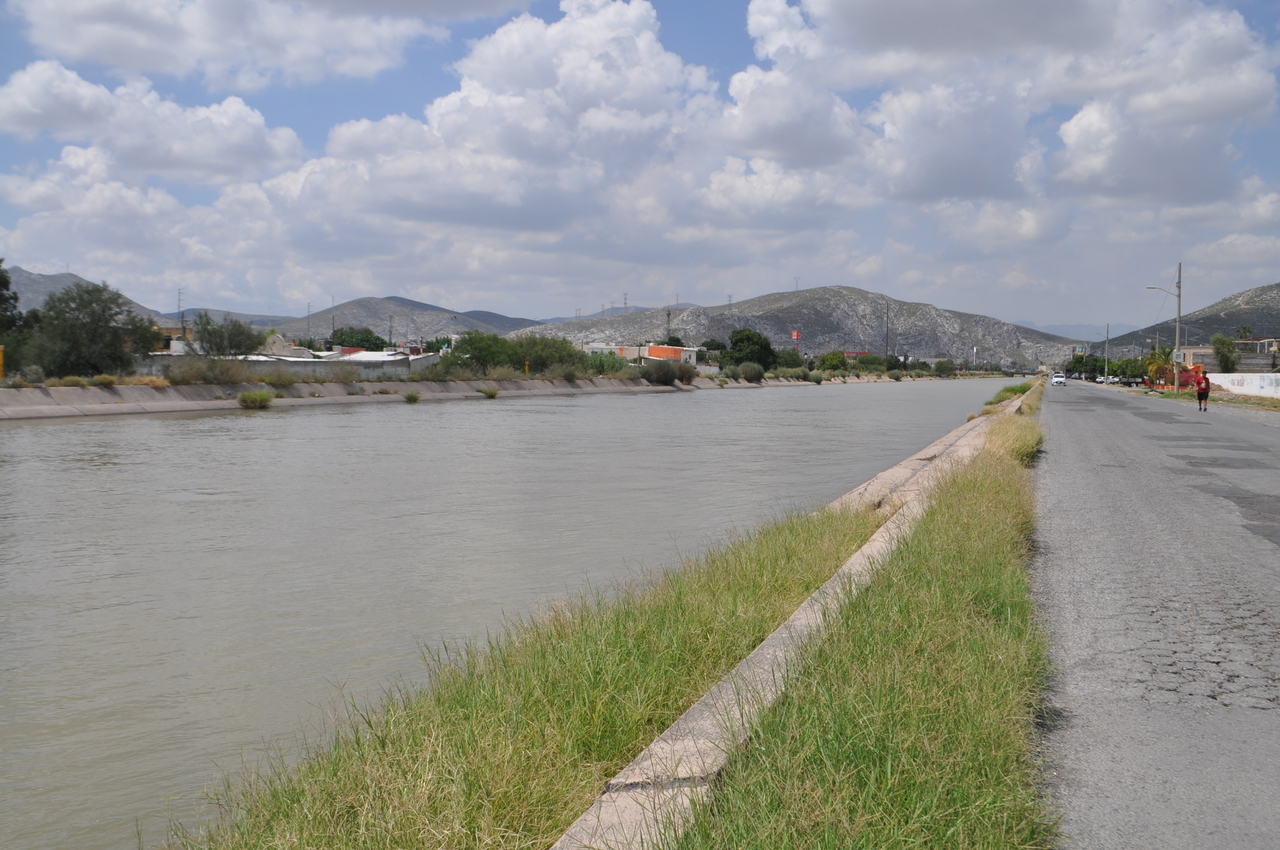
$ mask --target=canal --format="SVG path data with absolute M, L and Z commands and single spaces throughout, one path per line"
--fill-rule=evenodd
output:
M 422 649 L 486 633 L 548 600 L 680 562 L 713 542 L 793 509 L 809 509 L 833 499 L 948 432 L 1008 380 L 963 380 L 700 391 L 675 394 L 481 400 L 425 405 L 359 405 L 205 415 L 178 415 L 0 426 L 0 816 L 7 848 L 53 850 L 112 850 L 164 842 L 168 820 L 212 816 L 201 792 L 275 751 L 292 752 L 343 714 L 343 701 L 376 702 L 384 689 L 423 680 Z

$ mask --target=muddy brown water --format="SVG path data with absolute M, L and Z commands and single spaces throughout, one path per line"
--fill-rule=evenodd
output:
M 209 811 L 202 792 L 274 748 L 294 752 L 301 735 L 325 728 L 346 698 L 366 704 L 397 683 L 423 680 L 422 647 L 483 634 L 546 600 L 678 562 L 720 538 L 785 512 L 828 502 L 951 430 L 1009 380 L 971 380 L 690 392 L 672 395 L 505 399 L 438 405 L 382 405 L 0 425 L 0 840 L 13 850 L 113 850 L 163 842 L 171 816 L 188 824 Z

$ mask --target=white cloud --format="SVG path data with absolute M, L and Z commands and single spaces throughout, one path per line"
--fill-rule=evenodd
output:
M 30 41 L 40 52 L 68 63 L 89 62 L 136 74 L 202 75 L 211 87 L 255 91 L 275 79 L 310 82 L 332 75 L 370 77 L 401 62 L 404 49 L 412 42 L 423 37 L 446 38 L 446 31 L 410 13 L 400 17 L 371 16 L 368 9 L 353 9 L 346 3 L 320 4 L 263 0 L 10 0 L 10 8 L 27 20 Z M 490 8 L 508 8 L 508 3 L 489 3 Z
M 153 175 L 182 182 L 219 184 L 264 175 L 298 163 L 303 149 L 295 133 L 287 128 L 268 129 L 263 116 L 235 96 L 209 106 L 185 108 L 159 97 L 145 80 L 138 80 L 111 90 L 84 80 L 57 62 L 38 61 L 12 75 L 0 91 L 0 127 L 27 139 L 46 131 L 61 141 L 89 141 L 112 159 L 113 172 L 133 176 L 134 181 Z
M 92 276 L 129 277 L 160 289 L 180 286 L 241 305 L 399 292 L 434 302 L 533 313 L 551 297 L 565 310 L 632 292 L 632 302 L 653 303 L 676 292 L 710 302 L 777 289 L 799 273 L 805 285 L 851 283 L 982 311 L 1054 289 L 1055 281 L 1143 275 L 1190 245 L 1224 270 L 1245 268 L 1231 257 L 1265 258 L 1280 222 L 1274 168 L 1244 180 L 1237 173 L 1239 130 L 1274 123 L 1275 52 L 1232 11 L 1184 0 L 1068 0 L 1050 7 L 1004 0 L 885 4 L 871 0 L 751 0 L 747 20 L 761 63 L 734 73 L 723 93 L 696 67 L 662 47 L 655 9 L 645 1 L 563 0 L 561 20 L 520 15 L 467 47 L 456 90 L 426 104 L 422 112 L 348 121 L 332 126 L 323 155 L 304 162 L 297 138 L 236 98 L 200 107 L 166 101 L 135 75 L 113 90 L 87 81 L 68 68 L 74 59 L 150 73 L 201 74 L 218 84 L 243 86 L 336 74 L 374 74 L 438 21 L 519 9 L 520 0 L 469 6 L 458 0 L 310 0 L 286 4 L 241 0 L 251 27 L 214 0 L 68 0 L 82 12 L 62 33 L 40 30 L 36 45 L 54 57 L 17 72 L 0 91 L 0 124 L 24 138 L 47 135 L 69 144 L 56 162 L 0 176 L 0 198 L 30 214 L 1 235 L 13 256 L 93 261 Z M 216 201 L 186 206 L 146 183 L 153 178 L 218 186 Z M 17 0 L 29 20 L 52 24 L 51 6 Z
M 1280 265 L 1280 237 L 1245 233 L 1233 233 L 1214 242 L 1193 246 L 1187 253 L 1187 260 L 1207 266 L 1262 266 L 1273 276 Z

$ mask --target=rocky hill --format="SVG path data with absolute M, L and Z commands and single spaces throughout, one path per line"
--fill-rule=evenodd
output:
M 770 294 L 724 306 L 673 309 L 659 308 L 617 317 L 568 320 L 546 329 L 523 329 L 511 335 L 552 332 L 578 343 L 630 344 L 667 338 L 668 331 L 694 346 L 709 338 L 727 341 L 732 330 L 747 327 L 766 335 L 776 348 L 792 345 L 792 330 L 801 331 L 801 351 L 816 354 L 832 350 L 861 351 L 925 357 L 945 357 L 961 361 L 972 357 L 976 345 L 978 361 L 1029 367 L 1066 360 L 1074 341 L 983 316 L 941 309 L 930 304 L 906 302 L 856 288 L 833 286 Z
M 1249 326 L 1254 337 L 1280 337 L 1280 282 L 1239 292 L 1224 298 L 1205 308 L 1186 314 L 1182 317 L 1184 345 L 1208 345 L 1211 336 L 1220 333 L 1234 338 L 1241 326 Z M 1157 336 L 1162 346 L 1172 345 L 1175 322 L 1171 319 L 1111 339 L 1111 346 L 1128 346 L 1147 350 L 1155 343 Z M 1100 344 L 1096 343 L 1092 347 L 1100 350 Z
M 9 272 L 11 283 L 11 290 L 19 294 L 18 309 L 24 312 L 36 308 L 41 308 L 48 296 L 77 283 L 90 284 L 95 283 L 72 273 L 63 273 L 48 275 L 33 273 L 18 266 L 12 266 L 5 269 Z M 145 316 L 164 317 L 160 312 L 126 298 L 128 305 L 137 315 Z
M 501 335 L 540 324 L 534 320 L 513 318 L 485 311 L 462 312 L 394 296 L 385 298 L 369 297 L 353 300 L 312 314 L 309 318 L 296 318 L 277 325 L 276 330 L 287 338 L 300 339 L 309 335 L 317 339 L 326 337 L 335 327 L 368 327 L 381 336 L 397 341 L 434 338 L 438 336 L 458 334 L 471 329 Z

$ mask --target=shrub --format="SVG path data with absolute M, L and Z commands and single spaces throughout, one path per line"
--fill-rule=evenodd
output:
M 238 394 L 238 403 L 241 408 L 248 409 L 265 409 L 269 408 L 274 396 L 271 392 L 263 390 L 264 391 L 245 391 Z
M 414 404 L 419 403 L 420 397 L 419 391 L 408 391 L 404 396 L 405 403 Z
M 843 351 L 831 351 L 819 356 L 817 364 L 818 368 L 824 371 L 846 370 L 849 366 L 845 355 Z
M 529 365 L 530 371 L 534 373 L 545 373 L 554 366 L 572 367 L 579 377 L 588 370 L 588 356 L 565 338 L 528 335 L 514 340 L 514 358 L 509 364 L 522 369 L 526 361 Z M 572 381 L 577 378 L 565 378 Z
M 721 372 L 722 376 L 730 380 L 739 380 L 742 376 L 741 368 L 737 365 L 729 365 L 722 369 Z
M 286 397 L 284 392 L 280 390 L 276 390 L 274 393 L 275 398 L 281 399 Z
M 902 378 L 902 374 L 901 370 L 895 369 L 890 371 L 886 374 L 890 379 L 901 382 Z
M 676 366 L 678 380 L 685 385 L 690 385 L 698 375 L 696 367 L 692 364 L 681 361 Z
M 45 380 L 45 374 L 42 368 L 37 365 L 29 365 L 22 369 L 20 377 L 30 385 L 42 384 Z
M 591 353 L 587 358 L 587 369 L 592 374 L 609 375 L 617 372 L 629 366 L 628 361 L 613 351 Z
M 808 376 L 808 380 L 815 384 L 819 385 L 824 381 L 824 376 L 822 372 L 818 370 L 812 370 Z
M 262 382 L 270 386 L 277 388 L 282 388 L 294 385 L 297 381 L 297 377 L 282 371 L 276 371 L 261 378 Z
M 728 384 L 728 380 L 724 377 L 720 377 L 717 382 L 718 386 L 723 388 Z
M 751 383 L 760 383 L 763 379 L 765 371 L 764 367 L 758 363 L 749 361 L 741 363 L 738 367 L 741 373 L 742 378 Z
M 72 375 L 62 377 L 61 386 L 66 387 L 73 387 L 82 388 L 88 386 L 88 381 L 83 377 Z
M 804 364 L 800 353 L 793 348 L 783 348 L 777 352 L 777 357 L 776 366 L 780 369 L 788 369 L 799 368 Z
M 664 361 L 657 361 L 648 367 L 652 372 L 654 377 L 647 379 L 652 383 L 667 386 L 672 386 L 676 382 L 678 375 L 676 366 L 671 362 L 663 360 Z
M 170 386 L 170 381 L 161 376 L 147 375 L 135 375 L 121 378 L 119 383 L 123 385 L 146 386 L 156 389 L 163 389 Z
M 494 399 L 498 397 L 500 389 L 492 387 L 481 387 L 476 389 L 476 391 L 481 394 L 487 399 Z
M 651 366 L 646 365 L 638 367 L 638 377 L 650 383 L 656 383 L 656 373 Z
M 115 376 L 108 374 L 98 374 L 92 380 L 99 386 L 105 388 L 110 388 L 114 387 L 116 380 Z
M 584 367 L 578 364 L 567 362 L 557 362 L 549 365 L 541 371 L 541 377 L 546 380 L 563 380 L 573 383 L 583 376 Z
M 641 377 L 639 368 L 629 364 L 607 375 L 608 377 L 619 380 L 635 380 Z
M 503 381 L 518 380 L 524 377 L 523 372 L 507 365 L 501 365 L 490 368 L 486 372 L 485 377 L 490 380 L 497 381 Z

